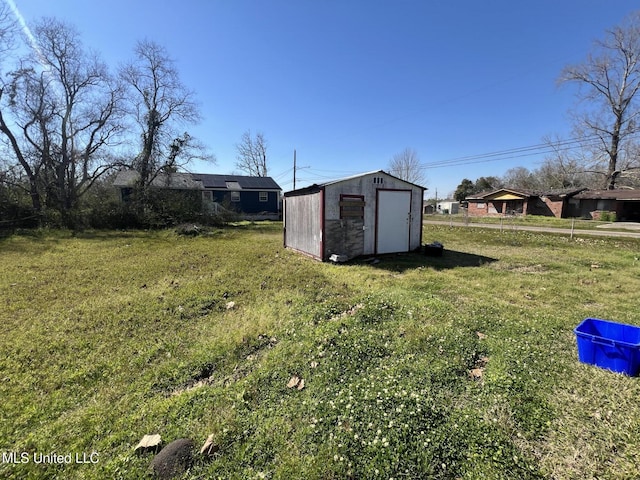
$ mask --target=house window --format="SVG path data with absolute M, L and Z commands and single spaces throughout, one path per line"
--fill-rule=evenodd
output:
M 121 199 L 123 202 L 127 202 L 131 200 L 131 198 L 133 195 L 133 188 L 127 188 L 129 187 L 125 188 L 121 188 Z
M 615 209 L 613 200 L 607 199 L 598 199 L 597 202 L 596 210 L 600 211 L 613 210 Z
M 365 203 L 363 195 L 354 195 L 340 194 L 340 219 L 349 218 L 364 218 L 364 209 Z
M 234 202 L 240 202 L 240 192 L 236 191 L 232 191 L 231 194 L 231 201 Z
M 259 192 L 259 202 L 267 202 L 268 200 L 268 192 Z
M 204 202 L 213 202 L 213 192 L 211 191 L 203 191 L 202 194 L 202 198 Z

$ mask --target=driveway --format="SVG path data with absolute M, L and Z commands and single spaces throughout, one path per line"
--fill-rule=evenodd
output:
M 589 230 L 579 229 L 573 229 L 573 237 L 588 236 L 621 237 L 632 238 L 640 238 L 640 223 L 628 222 L 617 222 L 609 224 L 602 225 L 594 229 Z M 559 228 L 517 225 L 505 225 L 482 223 L 470 223 L 466 224 L 458 222 L 434 221 L 425 220 L 424 224 L 460 227 L 486 228 L 490 229 L 518 231 L 530 231 L 571 235 L 572 231 L 568 228 Z M 624 231 L 608 230 L 612 228 L 619 229 L 624 228 Z
M 600 225 L 597 228 L 607 229 L 611 228 L 618 229 L 633 230 L 640 231 L 640 222 L 614 222 L 616 223 L 611 223 Z

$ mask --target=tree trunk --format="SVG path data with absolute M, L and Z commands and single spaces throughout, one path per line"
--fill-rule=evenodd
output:
M 9 139 L 12 149 L 29 180 L 29 191 L 32 203 L 33 212 L 39 215 L 42 211 L 42 204 L 40 192 L 38 186 L 38 180 L 37 176 L 29 164 L 24 157 L 17 141 L 17 140 L 7 125 L 0 110 L 0 131 Z M 0 96 L 2 95 L 2 91 L 0 89 Z

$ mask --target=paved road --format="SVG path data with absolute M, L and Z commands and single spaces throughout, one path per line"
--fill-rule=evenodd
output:
M 533 231 L 571 235 L 571 229 L 567 228 L 558 228 L 530 226 L 503 224 L 505 225 L 482 223 L 470 223 L 466 224 L 459 222 L 433 221 L 425 220 L 423 224 L 459 227 L 473 227 L 477 228 L 502 229 L 504 231 Z M 640 238 L 640 223 L 636 224 L 620 224 L 630 230 L 626 231 L 610 230 L 606 227 L 598 230 L 573 229 L 573 237 L 588 236 L 624 237 L 629 238 Z M 613 228 L 620 228 L 619 225 L 613 224 Z

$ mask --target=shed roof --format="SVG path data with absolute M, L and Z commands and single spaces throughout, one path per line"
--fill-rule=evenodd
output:
M 426 190 L 426 188 L 416 184 L 412 183 L 390 174 L 382 170 L 376 170 L 340 178 L 321 183 L 316 183 L 306 187 L 290 191 L 285 193 L 285 196 L 297 196 L 316 192 L 327 186 L 351 180 L 370 175 L 383 174 L 396 179 L 423 190 Z

